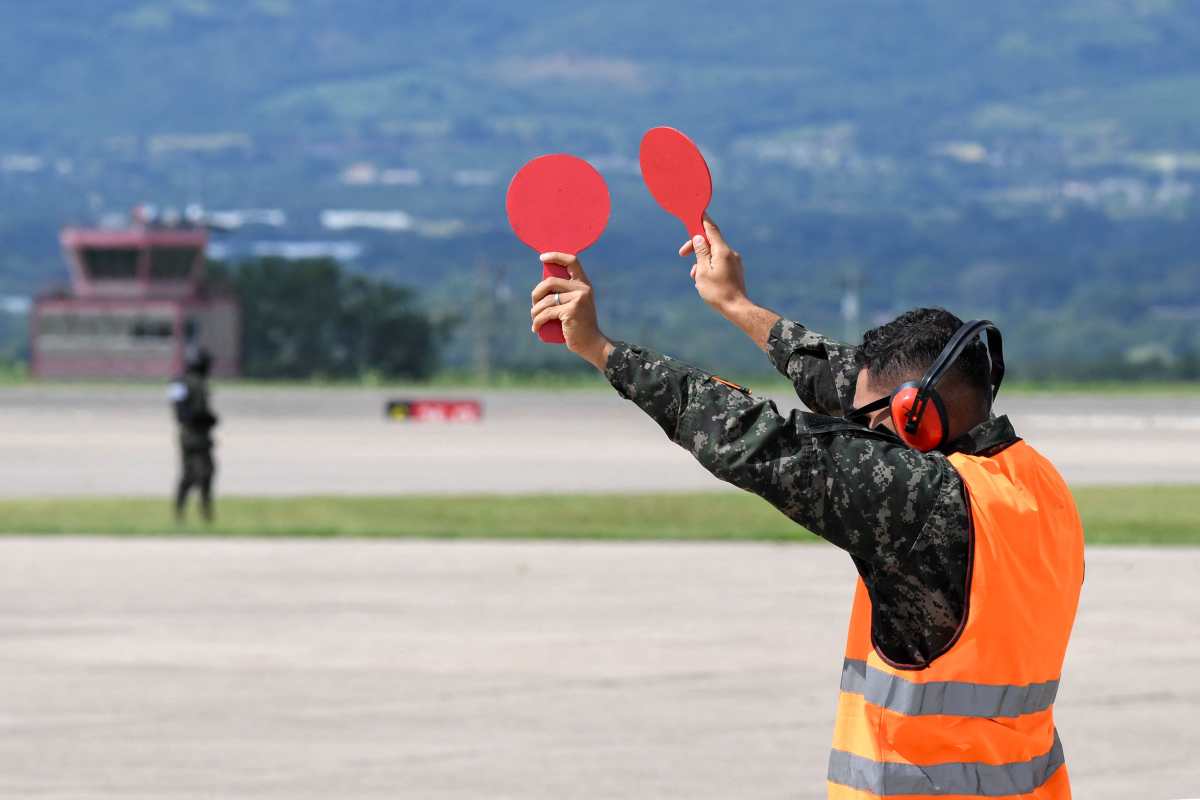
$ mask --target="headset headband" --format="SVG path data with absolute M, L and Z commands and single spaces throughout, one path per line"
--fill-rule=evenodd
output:
M 956 361 L 966 347 L 970 345 L 980 332 L 986 330 L 987 347 L 990 365 L 990 375 L 991 399 L 994 400 L 999 390 L 1005 372 L 1002 339 L 999 329 L 990 320 L 973 320 L 963 324 L 947 344 L 941 353 L 928 370 L 919 385 L 919 393 L 924 394 L 937 385 L 945 373 Z

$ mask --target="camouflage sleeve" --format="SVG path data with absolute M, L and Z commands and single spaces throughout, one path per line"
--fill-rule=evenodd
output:
M 922 543 L 922 536 L 959 536 L 966 511 L 959 477 L 941 454 L 923 454 L 905 447 L 894 436 L 851 424 L 842 419 L 796 411 L 784 417 L 772 401 L 756 398 L 684 363 L 652 351 L 618 343 L 606 364 L 606 376 L 615 389 L 655 420 L 672 441 L 686 449 L 717 478 L 762 497 L 794 521 L 864 561 L 879 565 L 893 564 Z
M 769 334 L 767 352 L 777 370 L 791 380 L 801 401 L 812 411 L 833 416 L 842 416 L 852 407 L 858 370 L 854 346 L 832 340 L 797 323 L 782 318 L 775 323 Z

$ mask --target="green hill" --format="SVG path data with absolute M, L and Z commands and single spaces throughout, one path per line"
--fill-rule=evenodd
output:
M 140 201 L 219 208 L 280 207 L 289 213 L 284 230 L 242 229 L 222 239 L 235 257 L 262 240 L 348 239 L 363 246 L 358 267 L 422 286 L 453 304 L 483 261 L 502 266 L 509 297 L 496 325 L 514 362 L 532 363 L 548 355 L 522 337 L 520 300 L 538 268 L 510 235 L 502 214 L 503 183 L 525 159 L 559 149 L 593 158 L 615 194 L 612 224 L 589 260 L 605 294 L 610 328 L 705 360 L 720 353 L 744 366 L 760 362 L 698 308 L 673 253 L 682 232 L 648 198 L 633 164 L 641 131 L 663 122 L 688 130 L 711 158 L 716 184 L 713 212 L 747 256 L 760 297 L 803 319 L 836 326 L 841 276 L 852 269 L 866 277 L 864 324 L 904 306 L 930 303 L 997 317 L 1013 334 L 1014 361 L 1032 373 L 1187 375 L 1200 352 L 1200 276 L 1196 219 L 1200 176 L 1200 5 L 1180 0 L 1075 0 L 981 4 L 947 0 L 813 0 L 784 4 L 689 2 L 573 4 L 334 0 L 93 0 L 20 4 L 8 10 L 0 34 L 0 236 L 0 293 L 30 293 L 62 278 L 54 232 L 67 221 L 91 221 Z M 322 229 L 323 209 L 398 209 L 412 215 L 416 228 L 402 233 Z

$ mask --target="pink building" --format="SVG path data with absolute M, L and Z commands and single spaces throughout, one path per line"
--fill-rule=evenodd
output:
M 212 294 L 203 287 L 207 230 L 195 228 L 166 228 L 141 225 L 124 230 L 63 229 L 60 239 L 71 270 L 72 290 L 43 295 L 36 300 L 30 322 L 31 372 L 37 378 L 168 378 L 182 371 L 185 348 L 192 343 L 205 348 L 214 356 L 213 375 L 234 377 L 239 371 L 239 309 L 233 297 Z

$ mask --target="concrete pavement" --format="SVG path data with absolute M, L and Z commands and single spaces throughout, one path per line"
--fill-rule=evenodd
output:
M 16 798 L 422 798 L 820 798 L 854 572 L 845 556 L 825 545 L 136 540 L 0 539 L 0 796 Z M 1091 550 L 1083 602 L 1056 711 L 1077 796 L 1089 800 L 1172 800 L 1200 795 L 1194 718 L 1200 713 L 1200 644 L 1193 611 L 1200 606 L 1200 550 L 1113 549 Z

